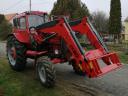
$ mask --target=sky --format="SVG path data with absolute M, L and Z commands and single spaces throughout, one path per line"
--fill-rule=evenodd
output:
M 18 13 L 23 12 L 29 10 L 29 0 L 0 0 L 0 13 L 3 14 L 14 13 Z M 91 13 L 97 11 L 102 11 L 106 13 L 107 15 L 108 16 L 109 16 L 110 8 L 110 1 L 112 0 L 81 0 L 82 2 L 86 4 L 88 8 Z M 32 10 L 44 11 L 49 13 L 53 7 L 53 5 L 56 0 L 32 0 Z M 125 7 L 128 7 L 128 0 L 121 0 L 122 12 L 122 20 L 124 20 L 128 15 L 128 8 Z

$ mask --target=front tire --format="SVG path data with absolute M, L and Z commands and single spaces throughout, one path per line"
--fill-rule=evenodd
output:
M 10 65 L 13 70 L 17 71 L 21 71 L 25 69 L 26 63 L 26 55 L 25 57 L 26 51 L 26 46 L 25 48 L 24 44 L 20 43 L 14 36 L 9 36 L 7 40 L 7 57 Z
M 73 61 L 68 62 L 71 64 L 75 73 L 81 76 L 85 76 L 85 73 L 81 70 L 79 66 L 77 65 L 75 65 L 77 64 Z
M 43 86 L 50 88 L 50 87 L 54 87 L 55 83 L 55 79 L 56 75 L 55 77 L 55 71 L 54 67 L 52 63 L 49 59 L 50 58 L 44 57 L 42 57 L 38 59 L 37 64 L 37 74 L 40 81 Z

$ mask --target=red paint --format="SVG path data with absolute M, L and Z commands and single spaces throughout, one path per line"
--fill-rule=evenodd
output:
M 11 50 L 12 53 L 11 54 L 14 60 L 16 59 L 16 49 L 13 47 Z
M 47 51 L 38 52 L 38 51 L 27 50 L 26 55 L 29 56 L 39 56 L 47 53 Z

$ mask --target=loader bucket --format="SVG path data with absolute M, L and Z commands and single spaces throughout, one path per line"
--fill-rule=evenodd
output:
M 85 55 L 87 56 L 89 61 L 87 62 L 89 62 L 88 65 L 89 70 L 88 75 L 89 77 L 93 78 L 94 77 L 98 77 L 102 75 L 118 68 L 121 67 L 122 64 L 121 64 L 119 59 L 116 53 L 109 53 L 105 55 L 100 56 L 101 54 L 100 55 L 96 55 L 99 50 L 94 50 L 89 52 Z M 89 53 L 92 54 L 93 52 L 93 55 L 91 55 L 93 56 L 89 55 Z

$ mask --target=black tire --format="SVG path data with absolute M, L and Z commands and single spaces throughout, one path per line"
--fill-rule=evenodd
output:
M 72 66 L 75 73 L 81 76 L 85 76 L 85 74 L 80 68 L 80 67 L 75 64 L 76 63 L 72 61 L 70 62 L 69 62 Z
M 37 62 L 37 69 L 36 67 L 37 71 L 37 75 L 42 85 L 48 88 L 54 87 L 55 83 L 55 79 L 56 75 L 55 74 L 55 70 L 54 66 L 48 57 L 42 57 L 38 59 Z
M 26 55 L 26 49 L 25 45 L 21 43 L 13 36 L 9 36 L 7 40 L 7 57 L 10 65 L 13 70 L 18 71 L 23 71 L 25 69 L 26 63 L 26 58 L 25 53 Z M 11 52 L 13 49 L 11 48 L 14 48 L 15 52 L 12 54 L 15 54 L 15 58 L 13 57 Z

